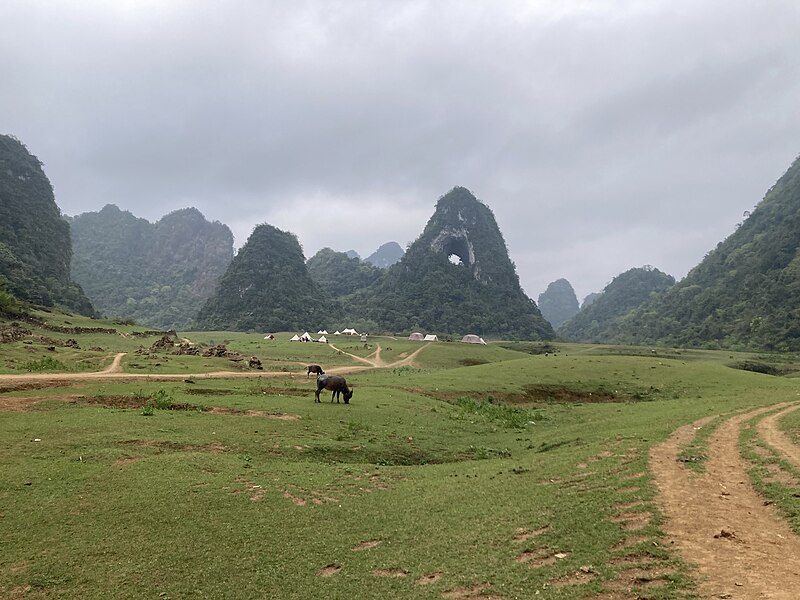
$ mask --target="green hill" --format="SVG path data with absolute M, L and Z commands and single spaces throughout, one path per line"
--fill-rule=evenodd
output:
M 245 244 L 239 251 L 220 280 L 215 292 L 206 302 L 198 314 L 196 327 L 209 330 L 238 330 L 281 331 L 317 328 L 328 323 L 336 314 L 335 305 L 327 299 L 322 291 L 309 275 L 301 247 L 295 235 L 262 223 L 256 227 Z
M 675 281 L 673 277 L 649 266 L 633 268 L 615 277 L 593 303 L 582 310 L 558 329 L 558 333 L 561 338 L 572 341 L 599 342 L 614 340 L 618 335 L 618 322 L 631 312 L 674 285 Z
M 43 306 L 61 305 L 84 315 L 94 315 L 93 307 L 81 288 L 70 278 L 70 263 L 72 252 L 69 223 L 64 220 L 56 203 L 52 187 L 42 168 L 42 164 L 19 140 L 7 135 L 0 135 L 0 275 L 7 279 L 7 290 L 16 297 Z
M 642 343 L 656 342 L 686 346 L 735 347 L 769 350 L 800 351 L 800 159 L 797 159 L 738 228 L 714 249 L 675 287 L 621 323 L 617 337 L 621 340 Z
M 306 261 L 308 272 L 311 277 L 327 295 L 336 298 L 351 294 L 360 289 L 368 287 L 377 281 L 384 274 L 381 269 L 355 257 L 349 257 L 347 253 L 337 252 L 329 248 L 323 248 Z
M 81 284 L 99 312 L 109 316 L 127 318 L 151 327 L 185 329 L 211 293 L 233 257 L 233 236 L 228 227 L 218 222 L 208 222 L 198 210 L 191 208 L 174 211 L 153 224 L 113 205 L 107 205 L 101 211 L 84 213 L 72 219 L 73 256 L 72 267 L 75 279 Z
M 544 319 L 533 301 L 522 292 L 514 265 L 509 258 L 504 240 L 491 210 L 463 187 L 456 187 L 438 201 L 435 211 L 421 235 L 409 248 L 401 260 L 388 268 L 384 277 L 372 287 L 355 295 L 347 306 L 353 315 L 369 319 L 382 328 L 394 331 L 407 331 L 412 328 L 433 332 L 459 334 L 474 333 L 482 336 L 505 337 L 515 339 L 551 339 L 554 335 L 552 328 Z
M 544 318 L 556 329 L 567 320 L 571 318 L 579 312 L 579 306 L 577 298 L 573 288 L 569 281 L 562 278 L 550 283 L 545 291 L 538 297 L 538 306 Z

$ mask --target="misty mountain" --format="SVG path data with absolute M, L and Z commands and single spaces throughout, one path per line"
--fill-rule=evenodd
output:
M 191 208 L 177 210 L 152 223 L 109 204 L 100 211 L 83 213 L 72 219 L 73 256 L 72 267 L 75 278 L 82 285 L 100 313 L 113 317 L 128 318 L 151 327 L 185 329 L 210 295 L 233 257 L 233 237 L 229 227 L 218 222 L 209 222 L 198 210 Z
M 391 241 L 382 245 L 372 254 L 364 260 L 368 263 L 380 268 L 386 268 L 398 262 L 403 256 L 405 252 L 397 242 Z
M 204 330 L 269 331 L 299 330 L 330 322 L 338 312 L 335 304 L 326 298 L 325 294 L 309 275 L 300 244 L 295 235 L 267 224 L 261 224 L 256 227 L 244 245 L 233 259 L 212 295 L 203 306 L 197 317 L 196 326 Z
M 591 305 L 587 306 L 560 327 L 557 332 L 560 337 L 566 340 L 580 342 L 609 342 L 614 338 L 619 321 L 627 316 L 632 312 L 675 284 L 675 278 L 651 266 L 646 266 L 641 268 L 633 268 L 615 277 L 604 289 Z
M 93 315 L 95 310 L 79 285 L 72 280 L 70 266 L 72 254 L 69 223 L 63 218 L 56 203 L 52 187 L 42 168 L 42 163 L 15 137 L 0 134 L 0 276 L 7 278 L 6 290 L 16 297 L 43 306 L 61 305 L 84 315 Z
M 420 236 L 409 248 L 400 261 L 387 269 L 385 276 L 370 288 L 354 295 L 348 307 L 353 313 L 372 320 L 382 328 L 394 331 L 420 329 L 431 332 L 466 333 L 516 339 L 551 339 L 554 335 L 552 327 L 542 316 L 535 304 L 521 289 L 515 267 L 509 258 L 504 240 L 491 210 L 464 188 L 457 187 L 439 199 L 434 213 Z
M 538 302 L 538 306 L 544 318 L 556 329 L 567 320 L 571 318 L 579 312 L 579 307 L 577 298 L 574 289 L 568 280 L 562 278 L 550 283 L 545 291 L 539 295 Z

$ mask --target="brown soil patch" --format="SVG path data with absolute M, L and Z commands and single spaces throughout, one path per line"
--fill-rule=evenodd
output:
M 632 595 L 624 592 L 614 591 L 604 591 L 599 593 L 592 596 L 586 598 L 585 600 L 640 600 L 640 595 Z
M 652 517 L 651 513 L 647 512 L 625 512 L 610 518 L 611 521 L 619 524 L 624 531 L 638 531 L 645 527 L 650 521 Z
M 324 567 L 317 572 L 317 575 L 321 577 L 328 577 L 332 576 L 336 574 L 342 570 L 342 566 L 337 564 L 329 564 Z
M 567 558 L 570 554 L 569 552 L 555 552 L 551 549 L 547 548 L 539 548 L 541 549 L 526 550 L 515 558 L 516 562 L 524 563 L 534 569 L 553 564 L 559 560 Z
M 299 506 L 304 506 L 308 503 L 305 499 L 298 497 L 294 496 L 287 491 L 283 491 L 283 497 L 291 500 L 294 505 Z
M 55 376 L 51 375 L 49 380 L 42 381 L 22 382 L 4 386 L 0 386 L 0 394 L 11 392 L 43 389 L 55 387 L 69 386 L 71 382 L 64 380 L 60 380 Z M 1 382 L 4 376 L 0 375 L 0 380 Z
M 213 414 L 220 414 L 238 416 L 255 417 L 259 417 L 277 420 L 288 421 L 296 421 L 301 420 L 301 416 L 278 412 L 271 412 L 259 410 L 245 410 L 220 407 L 212 407 L 207 411 Z
M 180 443 L 162 440 L 147 440 L 135 439 L 118 442 L 121 444 L 175 451 L 195 451 L 222 452 L 226 450 L 225 446 L 217 442 L 206 444 L 190 444 Z
M 440 580 L 444 573 L 438 571 L 431 573 L 422 575 L 415 580 L 415 584 L 420 586 L 424 586 L 429 585 L 435 583 Z
M 27 411 L 40 402 L 48 400 L 73 401 L 84 397 L 82 395 L 74 394 L 47 396 L 25 397 L 0 397 L 0 412 L 23 412 Z
M 484 600 L 495 600 L 501 598 L 493 594 L 486 593 L 486 590 L 489 586 L 489 584 L 478 584 L 473 586 L 467 587 L 456 588 L 446 591 L 441 594 L 442 598 L 453 600 L 474 599 L 478 598 Z
M 533 530 L 522 528 L 517 529 L 514 536 L 513 541 L 516 543 L 522 543 L 530 539 L 541 535 L 550 530 L 549 526 L 544 526 L 537 529 Z
M 654 541 L 651 537 L 640 535 L 628 535 L 621 541 L 612 547 L 611 548 L 612 551 L 619 551 L 650 541 Z
M 372 575 L 378 577 L 405 577 L 410 573 L 403 569 L 377 569 L 372 571 Z
M 700 597 L 761 598 L 776 600 L 794 600 L 800 587 L 800 540 L 772 508 L 764 505 L 764 501 L 751 486 L 746 472 L 747 464 L 741 459 L 738 449 L 739 432 L 744 422 L 776 407 L 768 407 L 735 416 L 722 423 L 709 440 L 709 454 L 705 473 L 693 473 L 676 460 L 681 447 L 692 440 L 695 430 L 691 423 L 676 430 L 670 438 L 650 451 L 650 463 L 659 491 L 659 501 L 668 519 L 664 527 L 669 540 L 688 562 L 696 565 Z M 736 540 L 715 536 L 724 530 L 735 532 Z M 774 426 L 774 421 L 764 419 L 763 426 L 767 430 Z
M 579 585 L 591 582 L 597 577 L 597 573 L 589 566 L 584 566 L 574 573 L 570 575 L 549 580 L 549 583 L 557 587 L 562 587 L 566 586 Z
M 21 585 L 23 586 L 18 586 L 10 590 L 8 600 L 13 600 L 24 599 L 32 589 L 31 585 Z
M 362 551 L 374 548 L 382 544 L 384 541 L 377 539 L 371 540 L 363 542 L 350 549 L 353 551 Z

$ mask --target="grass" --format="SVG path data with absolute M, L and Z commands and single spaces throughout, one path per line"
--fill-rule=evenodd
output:
M 355 392 L 350 405 L 313 401 L 314 378 L 306 376 L 305 365 L 356 366 L 359 361 L 323 345 L 293 343 L 281 334 L 271 343 L 255 333 L 179 333 L 199 344 L 221 343 L 245 356 L 258 355 L 267 370 L 286 373 L 277 377 L 183 381 L 98 381 L 38 389 L 0 385 L 0 401 L 35 396 L 41 400 L 20 411 L 0 411 L 0 597 L 53 598 L 378 598 L 441 598 L 444 593 L 478 589 L 497 598 L 589 599 L 620 571 L 619 560 L 647 560 L 669 569 L 641 593 L 656 600 L 687 598 L 693 591 L 688 569 L 664 542 L 661 517 L 647 466 L 648 450 L 679 426 L 704 417 L 795 398 L 794 380 L 729 368 L 732 354 L 557 344 L 558 352 L 541 354 L 537 345 L 440 343 L 426 345 L 414 364 L 347 374 Z M 56 348 L 54 357 L 66 366 L 92 356 L 101 369 L 117 351 L 131 352 L 158 339 L 93 333 L 77 336 L 81 350 Z M 229 360 L 155 353 L 156 359 L 130 354 L 122 366 L 129 372 L 184 373 L 231 369 Z M 423 346 L 413 341 L 370 337 L 370 349 L 353 340 L 333 340 L 340 350 L 366 358 L 380 345 L 382 361 L 396 362 Z M 3 371 L 22 374 L 21 364 L 54 355 L 45 345 L 20 342 L 3 346 Z M 621 548 L 627 534 L 620 520 L 641 518 L 640 542 Z M 686 452 L 700 457 L 711 424 Z M 785 422 L 797 438 L 800 418 L 793 414 Z M 60 322 L 80 323 L 78 317 L 60 315 Z M 335 575 L 320 575 L 330 565 Z

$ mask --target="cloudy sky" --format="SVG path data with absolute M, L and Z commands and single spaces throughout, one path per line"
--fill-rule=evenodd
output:
M 257 223 L 267 222 L 297 235 L 308 258 L 324 246 L 368 254 L 390 239 L 405 246 L 419 236 L 439 197 L 457 185 L 467 187 L 494 212 L 527 294 L 535 299 L 554 279 L 568 278 L 581 299 L 627 269 L 650 264 L 680 279 L 737 226 L 800 152 L 800 3 L 795 0 L 555 0 L 507 1 L 388 0 L 3 0 L 0 4 L 0 132 L 16 136 L 43 161 L 63 214 L 98 211 L 108 202 L 152 221 L 175 209 L 195 205 L 207 218 L 229 224 L 240 247 Z

